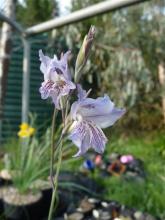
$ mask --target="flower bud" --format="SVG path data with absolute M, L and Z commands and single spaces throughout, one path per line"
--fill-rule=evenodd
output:
M 81 72 L 86 63 L 86 62 L 88 58 L 91 47 L 93 42 L 95 31 L 95 27 L 93 26 L 91 26 L 88 33 L 85 37 L 82 45 L 79 52 L 76 60 L 75 69 L 75 78 L 74 78 L 76 83 L 78 83 L 80 79 L 81 76 Z

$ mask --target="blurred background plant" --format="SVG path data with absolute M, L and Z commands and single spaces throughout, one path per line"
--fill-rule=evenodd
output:
M 6 152 L 8 156 L 6 160 L 5 161 L 5 168 L 10 170 L 11 175 L 14 186 L 22 193 L 24 192 L 24 193 L 28 191 L 32 183 L 36 180 L 41 178 L 42 179 L 47 178 L 49 174 L 49 142 L 48 142 L 44 140 L 48 140 L 49 130 L 47 130 L 42 141 L 40 141 L 37 137 L 37 129 L 35 132 L 35 124 L 36 116 L 30 115 L 31 121 L 30 125 L 24 123 L 20 125 L 20 130 L 17 135 L 21 138 L 13 144 L 8 146 L 6 143 Z
M 25 192 L 29 190 L 35 181 L 39 179 L 47 181 L 49 176 L 50 168 L 50 150 L 51 142 L 50 138 L 51 134 L 51 129 L 49 126 L 41 136 L 38 134 L 38 130 L 36 124 L 37 115 L 30 114 L 30 124 L 24 123 L 20 125 L 20 129 L 18 133 L 19 139 L 12 139 L 4 145 L 4 149 L 5 155 L 3 160 L 4 162 L 1 166 L 6 170 L 8 170 L 11 175 L 12 180 L 15 187 L 21 192 Z M 64 145 L 63 154 L 63 164 L 67 164 L 73 161 L 71 157 L 73 154 L 72 144 L 68 143 L 67 136 L 63 141 L 63 147 Z M 57 127 L 54 138 L 56 143 L 58 139 L 61 132 L 62 127 Z M 56 157 L 57 155 L 55 153 L 54 160 L 54 169 L 56 169 L 57 158 Z
M 76 24 L 67 26 L 53 33 L 57 33 L 50 40 L 47 52 L 52 53 L 52 49 L 59 42 L 63 44 L 63 48 L 70 48 L 73 54 L 73 58 L 71 63 L 75 61 L 75 57 L 81 45 L 82 38 L 89 28 L 91 24 L 95 25 L 97 28 L 96 38 L 90 60 L 87 63 L 83 79 L 85 87 L 92 88 L 96 96 L 105 93 L 109 93 L 111 98 L 117 101 L 119 106 L 127 106 L 127 117 L 123 119 L 121 124 L 125 128 L 149 130 L 157 128 L 163 128 L 165 115 L 164 117 L 165 108 L 163 103 L 164 97 L 164 86 L 160 76 L 161 67 L 164 72 L 164 44 L 165 46 L 164 37 L 165 28 L 164 30 L 165 17 L 163 9 L 165 6 L 165 1 L 155 1 L 153 0 L 136 6 L 120 10 L 80 22 Z M 96 0 L 76 1 L 72 0 L 71 10 L 74 11 L 88 6 L 100 1 Z
M 108 178 L 98 175 L 97 169 L 92 173 L 88 176 L 90 176 L 96 180 L 100 184 L 101 184 L 104 190 L 104 198 L 117 201 L 129 207 L 133 207 L 143 212 L 147 212 L 162 219 L 165 219 L 165 212 L 164 208 L 165 198 L 165 173 L 164 160 L 165 156 L 163 150 L 165 141 L 164 132 L 153 131 L 155 132 L 146 133 L 134 135 L 124 136 L 119 136 L 112 132 L 111 136 L 111 140 L 106 149 L 106 153 L 104 156 L 110 157 L 111 154 L 116 153 L 120 155 L 125 155 L 130 154 L 137 158 L 141 159 L 144 163 L 144 170 L 146 173 L 146 178 L 141 180 L 131 179 L 125 179 L 124 176 L 112 176 Z M 69 164 L 65 164 L 62 169 L 66 169 L 66 167 L 76 173 L 78 169 L 78 166 L 80 170 L 85 158 L 80 159 Z

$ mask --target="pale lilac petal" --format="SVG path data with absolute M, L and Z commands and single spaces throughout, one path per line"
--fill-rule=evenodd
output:
M 82 99 L 82 92 L 80 89 L 80 97 L 81 97 L 78 102 L 75 102 L 76 104 L 73 103 L 73 106 L 71 108 L 71 115 L 72 119 L 76 120 L 77 116 L 79 115 L 85 120 L 94 122 L 96 125 L 102 128 L 105 128 L 110 126 L 114 124 L 125 112 L 125 110 L 123 109 L 118 109 L 114 107 L 114 104 L 106 94 L 104 97 L 96 98 L 98 99 L 86 98 Z
M 43 99 L 47 99 L 49 96 L 49 90 L 45 90 L 44 87 L 45 86 L 41 86 L 39 89 L 39 91 L 41 94 L 41 98 Z
M 51 96 L 53 100 L 54 105 L 55 103 L 56 108 L 60 109 L 59 105 L 60 99 L 63 96 L 65 96 L 69 94 L 70 92 L 70 90 L 75 89 L 76 85 L 75 87 L 75 84 L 70 81 L 59 81 L 59 84 L 58 82 L 54 84 L 54 92 Z
M 86 153 L 86 152 L 89 148 L 93 148 L 96 152 L 101 154 L 104 152 L 105 146 L 107 139 L 103 132 L 100 128 L 105 128 L 110 126 L 114 124 L 125 112 L 125 110 L 123 109 L 118 109 L 114 107 L 114 104 L 106 94 L 104 97 L 96 98 L 98 99 L 87 98 L 88 93 L 85 92 L 87 91 L 82 90 L 82 87 L 78 85 L 77 87 L 78 91 L 78 101 L 74 102 L 71 107 L 71 118 L 73 119 L 76 124 L 72 129 L 71 133 L 69 137 L 73 142 L 79 149 L 79 150 L 75 156 L 80 156 Z
M 71 107 L 71 112 L 70 110 L 71 118 L 74 120 L 76 120 L 77 116 L 77 112 L 79 107 L 79 102 L 77 101 L 73 103 Z
M 70 89 L 70 90 L 74 90 L 76 87 L 76 85 L 71 81 L 67 80 L 67 82 L 66 80 L 67 84 Z
M 52 59 L 47 56 L 44 55 L 42 51 L 43 50 L 39 50 L 39 57 L 41 62 L 40 69 L 41 71 L 44 75 L 44 80 L 49 80 L 49 75 L 50 67 L 52 60 Z
M 68 56 L 70 52 L 65 53 L 61 58 L 59 61 L 55 55 L 53 59 L 52 59 L 46 56 L 42 53 L 42 50 L 40 50 L 39 53 L 41 64 L 40 68 L 44 75 L 44 81 L 41 86 L 39 90 L 41 94 L 41 98 L 44 99 L 48 99 L 46 98 L 50 97 L 55 105 L 56 108 L 60 109 L 60 105 L 59 103 L 62 96 L 65 96 L 69 94 L 71 89 L 72 90 L 76 88 L 75 83 L 71 82 L 69 73 L 67 59 L 68 61 Z
M 85 118 L 89 118 L 95 116 L 103 115 L 107 114 L 112 111 L 113 107 L 114 109 L 114 104 L 109 98 L 106 94 L 104 97 L 100 97 L 96 99 L 88 98 L 87 98 L 79 104 L 80 106 L 78 112 L 80 114 Z
M 62 71 L 64 75 L 64 76 L 67 80 L 71 80 L 71 75 L 70 71 L 68 67 L 68 58 L 71 53 L 71 51 L 67 51 L 66 53 L 62 55 L 60 61 L 59 60 L 60 68 Z
M 44 79 L 45 81 L 49 80 L 53 80 L 51 79 L 54 78 L 52 74 L 55 74 L 55 69 L 56 65 L 54 64 L 55 60 L 50 58 L 49 57 L 44 55 L 42 51 L 43 50 L 39 50 L 39 57 L 41 62 L 40 69 L 41 71 L 44 75 Z M 56 63 L 58 64 L 57 61 Z
M 53 83 L 50 81 L 44 81 L 41 85 L 41 86 L 39 90 L 41 94 L 41 98 L 43 99 L 47 99 L 50 95 L 50 92 L 53 87 Z
M 47 71 L 47 69 L 51 61 L 51 59 L 47 56 L 44 55 L 42 51 L 43 50 L 39 50 L 39 58 L 41 62 L 41 64 L 40 68 L 41 72 L 45 74 Z
M 94 115 L 89 117 L 86 117 L 86 120 L 90 120 L 96 124 L 98 126 L 102 128 L 106 128 L 113 125 L 116 121 L 124 115 L 125 111 L 125 109 L 123 109 L 113 108 L 112 112 L 111 110 L 110 113 L 101 115 L 102 114 L 98 115 Z
M 42 51 L 43 50 L 39 50 L 39 55 L 41 63 L 40 68 L 40 69 L 44 75 L 44 80 L 53 80 L 53 82 L 55 82 L 57 77 L 57 73 L 59 75 L 61 75 L 67 80 L 71 81 L 71 75 L 68 66 L 68 57 L 70 53 L 70 51 L 66 52 L 61 58 L 59 61 L 55 55 L 52 59 L 47 56 L 44 55 Z
M 88 150 L 90 147 L 89 142 L 90 138 L 88 134 L 86 135 L 85 135 L 83 139 L 81 141 L 81 147 L 80 145 L 78 152 L 72 157 L 76 157 L 84 155 Z M 77 135 L 76 134 L 70 138 L 72 139 L 72 140 L 75 145 L 77 144 L 75 143 L 79 144 L 80 140 L 81 139 L 77 139 Z
M 84 155 L 89 148 L 93 148 L 96 152 L 101 153 L 103 153 L 105 148 L 105 145 L 107 141 L 107 139 L 104 134 L 102 130 L 95 125 L 90 122 L 84 121 L 80 122 L 76 122 L 76 124 L 73 129 L 70 135 L 69 134 L 69 138 L 79 149 L 75 156 L 79 156 Z
M 81 85 L 79 84 L 77 84 L 78 96 L 79 101 L 82 101 L 85 97 L 86 99 L 87 94 L 86 90 L 83 90 Z
M 106 141 L 107 143 L 107 139 L 102 130 L 98 127 L 92 123 L 89 123 L 90 137 L 90 143 L 92 148 L 98 153 L 102 154 L 104 152 Z
M 63 81 L 63 83 L 61 86 L 59 83 L 58 89 L 59 87 L 59 92 L 61 96 L 64 96 L 69 94 L 70 90 L 72 90 L 76 88 L 75 84 L 70 81 Z
M 58 92 L 52 91 L 50 95 L 50 97 L 51 97 L 54 104 L 57 109 L 60 110 L 60 96 L 56 93 Z
M 79 150 L 74 157 L 80 156 L 86 153 L 87 149 L 88 150 L 90 146 L 90 139 L 89 132 L 87 132 L 88 128 L 86 125 L 86 123 L 80 122 L 76 122 L 74 127 L 71 133 L 68 138 L 79 148 Z
M 71 54 L 71 51 L 67 51 L 66 53 L 62 54 L 60 61 L 61 65 L 63 68 L 64 69 L 66 69 L 67 64 L 69 55 Z
M 43 99 L 52 98 L 52 100 L 58 110 L 60 108 L 59 106 L 59 102 L 58 91 L 54 89 L 54 84 L 50 81 L 46 81 L 48 82 L 43 82 L 39 90 L 41 94 L 41 98 Z

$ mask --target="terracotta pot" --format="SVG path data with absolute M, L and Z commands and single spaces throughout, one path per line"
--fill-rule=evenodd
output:
M 42 193 L 40 192 L 38 192 L 35 194 L 31 192 L 30 192 L 27 194 L 21 194 L 13 187 L 9 187 L 8 190 L 3 197 L 4 207 L 4 211 L 6 219 L 11 220 L 37 220 L 41 219 L 42 215 L 41 211 L 41 207 Z

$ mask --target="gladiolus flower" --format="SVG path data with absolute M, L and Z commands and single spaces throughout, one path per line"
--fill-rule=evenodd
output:
M 97 152 L 101 154 L 104 152 L 105 146 L 107 139 L 101 128 L 106 128 L 113 125 L 125 112 L 125 110 L 114 107 L 114 104 L 106 94 L 104 97 L 100 97 L 96 99 L 88 98 L 87 97 L 88 94 L 78 85 L 78 101 L 74 102 L 71 107 L 71 117 L 74 122 L 71 127 L 71 132 L 69 137 L 73 142 L 79 149 L 78 153 L 74 156 L 80 156 L 86 153 L 89 148 L 93 148 Z
M 54 103 L 56 108 L 58 109 L 62 108 L 60 106 L 60 98 L 69 94 L 70 90 L 72 90 L 76 88 L 75 84 L 71 81 L 71 77 L 67 62 L 70 51 L 67 52 L 63 55 L 62 55 L 60 60 L 59 61 L 55 55 L 53 59 L 43 55 L 42 50 L 39 50 L 39 55 L 41 63 L 40 68 L 41 71 L 44 75 L 44 81 L 41 86 L 39 90 L 41 94 L 41 98 L 43 99 L 47 99 L 48 97 L 52 98 L 53 103 Z

